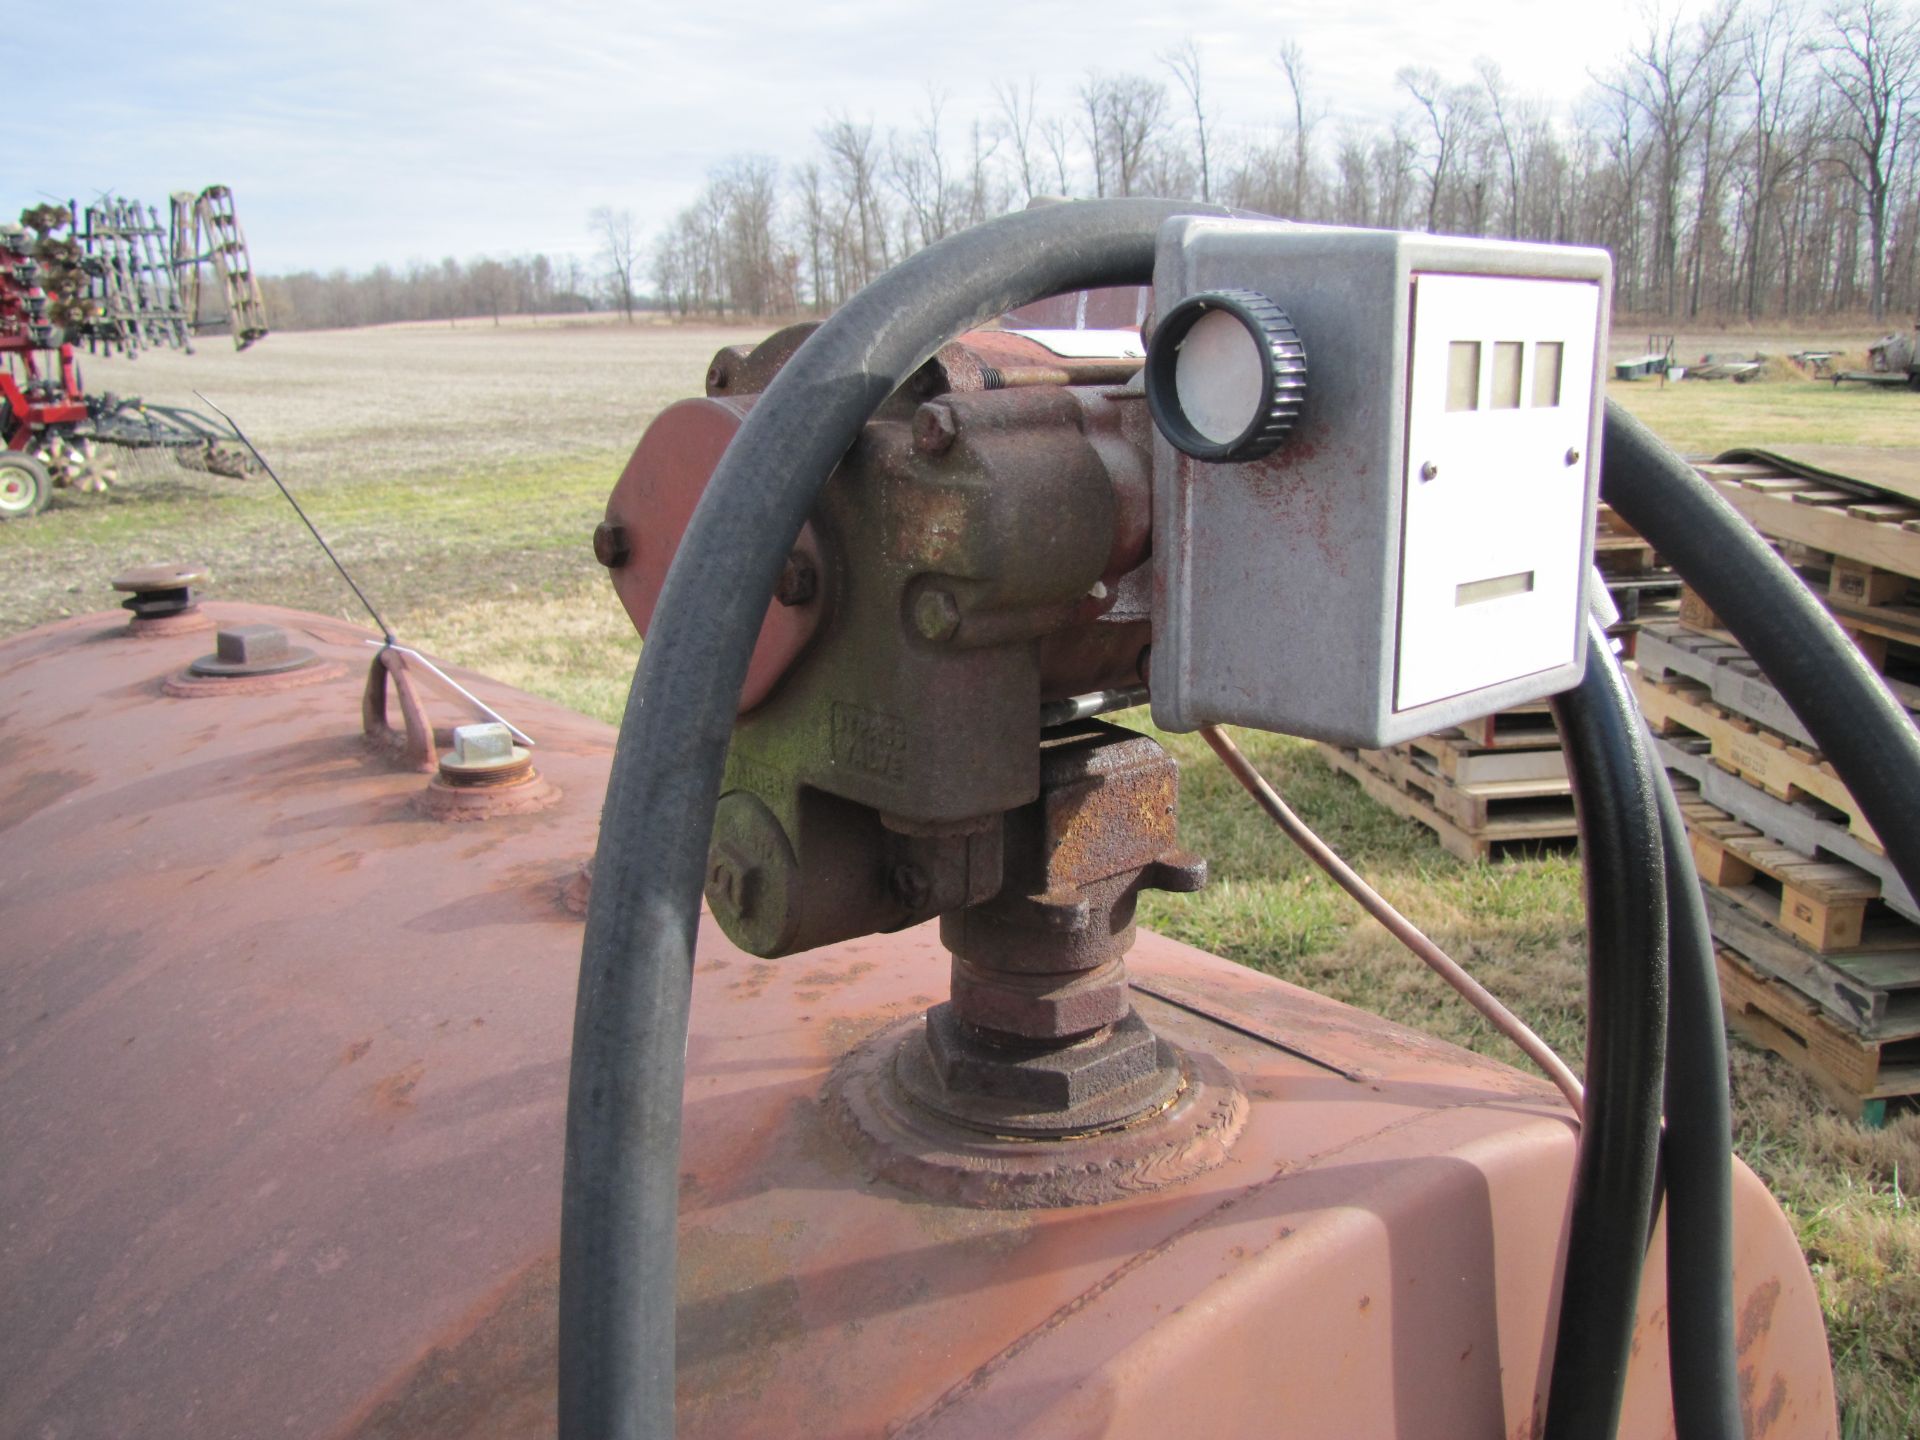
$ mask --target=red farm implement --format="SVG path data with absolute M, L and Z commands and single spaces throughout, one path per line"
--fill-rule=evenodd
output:
M 0 521 L 41 511 L 55 487 L 103 490 L 115 477 L 101 447 L 171 449 L 188 466 L 242 474 L 246 464 L 225 426 L 192 410 L 84 390 L 79 353 L 133 356 L 153 347 L 192 351 L 194 335 L 224 330 L 241 350 L 266 334 L 265 309 L 228 189 L 218 186 L 173 195 L 169 220 L 137 202 L 108 197 L 86 207 L 43 205 L 25 211 L 18 224 L 0 225 Z

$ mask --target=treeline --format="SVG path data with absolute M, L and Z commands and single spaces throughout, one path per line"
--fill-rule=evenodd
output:
M 578 256 L 549 257 L 541 254 L 503 259 L 481 258 L 462 263 L 450 257 L 435 264 L 417 262 L 400 271 L 384 264 L 359 275 L 340 270 L 324 275 L 308 272 L 262 278 L 261 283 L 273 327 L 288 330 L 349 327 L 406 321 L 434 321 L 522 314 L 562 313 L 592 309 L 603 289 L 603 276 Z
M 683 313 L 827 311 L 903 256 L 950 233 L 1043 196 L 1157 195 L 1202 199 L 1303 220 L 1605 246 L 1615 256 L 1617 308 L 1678 318 L 1761 318 L 1913 311 L 1920 302 L 1920 25 L 1898 0 L 1836 0 L 1821 10 L 1790 0 L 1728 0 L 1690 20 L 1654 12 L 1627 54 L 1595 68 L 1589 92 L 1567 106 L 1525 94 L 1488 61 L 1459 76 L 1416 67 L 1399 72 L 1400 112 L 1378 127 L 1334 123 L 1311 56 L 1294 40 L 1277 43 L 1274 61 L 1281 113 L 1252 126 L 1217 112 L 1201 53 L 1192 43 L 1163 57 L 1158 74 L 1090 74 L 1068 95 L 1043 95 L 1035 83 L 996 86 L 990 113 L 956 117 L 936 93 L 911 125 L 886 129 L 839 114 L 822 125 L 812 157 L 784 171 L 765 156 L 736 157 L 718 168 L 697 200 L 656 237 L 647 260 L 656 300 Z M 626 221 L 625 294 L 637 292 L 630 215 L 597 215 Z M 618 247 L 602 235 L 602 274 L 619 293 Z

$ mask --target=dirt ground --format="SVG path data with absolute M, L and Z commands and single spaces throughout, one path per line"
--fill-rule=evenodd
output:
M 82 360 L 88 388 L 175 404 L 195 404 L 196 389 L 232 416 L 284 475 L 308 483 L 346 475 L 373 480 L 453 463 L 467 469 L 535 457 L 630 450 L 652 415 L 678 396 L 701 393 L 706 364 L 719 346 L 759 337 L 760 330 L 550 320 L 493 325 L 486 321 L 276 334 L 240 353 L 219 337 L 202 338 L 192 356 L 172 351 Z
M 1676 359 L 1685 364 L 1707 353 L 1734 354 L 1761 352 L 1780 356 L 1806 350 L 1859 351 L 1891 330 L 1906 328 L 1906 321 L 1892 318 L 1881 328 L 1868 322 L 1809 321 L 1798 324 L 1774 322 L 1753 326 L 1735 323 L 1722 326 L 1677 326 L 1672 322 L 1652 322 L 1633 317 L 1617 318 L 1610 328 L 1609 355 L 1613 360 L 1646 352 L 1648 338 L 1673 335 Z

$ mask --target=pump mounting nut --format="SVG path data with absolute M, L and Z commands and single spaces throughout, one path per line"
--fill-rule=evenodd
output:
M 913 627 L 923 639 L 938 644 L 950 640 L 959 628 L 961 617 L 957 601 L 949 591 L 936 587 L 923 590 L 913 602 Z
M 592 540 L 595 557 L 607 569 L 617 569 L 627 564 L 631 557 L 632 551 L 625 527 L 615 521 L 603 521 L 595 527 Z
M 937 402 L 929 402 L 921 405 L 914 414 L 912 429 L 915 448 L 925 455 L 939 455 L 950 449 L 957 437 L 958 421 L 953 406 Z

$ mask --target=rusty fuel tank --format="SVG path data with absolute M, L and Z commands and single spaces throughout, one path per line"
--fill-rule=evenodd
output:
M 81 617 L 0 643 L 0 1435 L 42 1437 L 520 1437 L 554 1430 L 555 1304 L 563 1115 L 583 888 L 613 741 L 608 728 L 472 675 L 461 681 L 538 741 L 513 804 L 443 803 L 461 770 L 427 776 L 365 684 L 372 634 L 332 619 L 206 602 L 220 627 L 276 626 L 312 663 L 219 690 L 207 632 L 130 637 L 123 615 Z M 876 1044 L 946 993 L 947 958 L 931 925 L 771 962 L 741 954 L 707 921 L 695 981 L 681 1194 L 679 1432 L 697 1437 L 1530 1436 L 1542 1413 L 1574 1143 L 1571 1119 L 1544 1082 L 1154 935 L 1130 954 L 1135 1003 L 1155 1029 L 1229 1073 L 1245 1107 L 1226 1157 L 1174 1184 L 1155 1184 L 1178 1158 L 1099 1153 L 1087 1183 L 1105 1203 L 997 1209 L 990 1184 L 959 1205 L 914 1190 L 916 1156 L 877 1152 L 848 1110 Z M 1779 1439 L 1835 1433 L 1826 1344 L 1811 1280 L 1783 1215 L 1744 1167 L 1735 1188 L 1741 1380 L 1751 1434 Z M 1650 1246 L 1622 1435 L 1669 1435 L 1662 1234 Z M 416 726 L 471 718 L 429 692 L 401 693 Z

